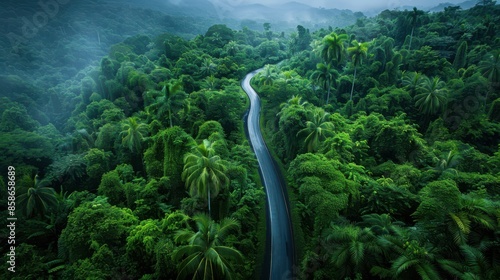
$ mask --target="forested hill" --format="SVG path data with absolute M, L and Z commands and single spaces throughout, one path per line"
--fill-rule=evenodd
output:
M 108 53 L 110 46 L 138 34 L 153 36 L 166 32 L 186 38 L 192 38 L 197 35 L 205 33 L 207 28 L 215 22 L 202 18 L 195 21 L 185 16 L 171 15 L 162 12 L 129 5 L 119 5 L 115 2 L 94 0 L 86 1 L 75 1 L 55 5 L 42 6 L 36 1 L 8 1 L 4 3 L 0 13 L 0 75 L 18 75 L 26 82 L 40 88 L 49 88 L 72 77 L 86 66 L 98 60 Z
M 264 138 L 287 179 L 298 264 L 287 274 L 302 279 L 499 279 L 500 181 L 500 7 L 493 1 L 482 0 L 469 11 L 447 6 L 443 12 L 431 13 L 416 9 L 402 11 L 386 10 L 372 18 L 358 17 L 354 24 L 340 28 L 323 26 L 314 31 L 298 24 L 290 34 L 270 23 L 262 23 L 258 31 L 248 28 L 232 29 L 221 23 L 204 28 L 202 20 L 184 23 L 185 18 L 125 6 L 105 5 L 101 1 L 67 2 L 48 23 L 14 51 L 8 39 L 4 43 L 0 104 L 0 219 L 7 220 L 8 190 L 16 182 L 16 247 L 1 246 L 4 258 L 15 249 L 15 274 L 8 271 L 12 264 L 3 259 L 0 268 L 11 279 L 190 279 L 199 274 L 211 279 L 260 279 L 266 241 L 265 195 L 242 122 L 248 102 L 239 82 L 247 72 L 263 67 L 252 83 L 262 98 Z M 34 7 L 13 10 L 12 1 L 1 12 L 10 33 L 23 32 L 17 18 L 33 19 Z M 0 229 L 2 243 L 12 234 L 6 226 Z

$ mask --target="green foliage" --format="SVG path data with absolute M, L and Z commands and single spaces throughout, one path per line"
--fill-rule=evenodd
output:
M 326 65 L 322 63 L 318 63 L 316 67 L 318 69 L 311 74 L 311 79 L 315 80 L 318 83 L 328 92 L 327 95 L 326 104 L 330 103 L 329 102 L 331 87 L 336 84 L 336 79 L 339 75 L 339 74 L 336 70 L 331 67 L 331 63 Z
M 500 50 L 495 50 L 489 54 L 479 65 L 479 69 L 484 76 L 494 85 L 500 82 Z
M 1 115 L 0 126 L 0 131 L 5 132 L 11 132 L 17 129 L 28 131 L 34 131 L 39 125 L 39 123 L 31 118 L 27 111 L 25 107 L 15 102 L 12 107 L 7 108 Z
M 454 213 L 459 207 L 459 199 L 461 194 L 454 181 L 449 180 L 445 180 L 441 181 L 437 181 L 430 183 L 419 192 L 422 201 L 413 215 L 418 221 L 431 228 L 439 228 L 440 224 L 438 223 L 444 221 L 449 213 Z
M 435 77 L 431 80 L 430 78 L 424 77 L 420 88 L 422 92 L 415 96 L 415 104 L 420 110 L 426 114 L 435 114 L 443 110 L 446 105 L 447 101 L 447 91 L 445 87 L 445 83 L 441 81 L 439 77 Z
M 225 175 L 226 167 L 220 157 L 216 155 L 213 146 L 217 143 L 213 143 L 206 139 L 199 145 L 193 149 L 193 152 L 186 154 L 184 158 L 184 168 L 182 173 L 182 177 L 185 182 L 191 196 L 196 198 L 200 197 L 204 200 L 208 201 L 208 209 L 210 215 L 211 207 L 210 200 L 218 195 L 221 188 L 225 188 L 229 183 L 229 178 Z
M 40 168 L 44 168 L 50 164 L 54 155 L 54 147 L 49 138 L 40 135 L 34 132 L 29 132 L 17 129 L 11 132 L 3 133 L 1 138 L 0 136 L 0 166 L 6 171 L 8 165 L 16 166 L 25 165 L 32 165 Z
M 497 99 L 492 102 L 488 115 L 488 117 L 490 121 L 494 121 L 498 123 L 500 123 L 500 98 Z
M 185 104 L 184 102 L 188 95 L 182 91 L 182 83 L 178 81 L 174 81 L 164 85 L 161 91 L 153 94 L 157 94 L 160 96 L 156 98 L 156 103 L 150 105 L 147 109 L 148 112 L 156 112 L 159 119 L 168 118 L 169 123 L 169 127 L 172 128 L 173 124 L 174 114 Z
M 147 149 L 144 156 L 146 164 L 146 169 L 149 176 L 153 178 L 159 178 L 165 176 L 170 177 L 171 182 L 174 186 L 179 187 L 183 185 L 181 181 L 181 175 L 184 164 L 183 159 L 184 154 L 190 150 L 194 142 L 193 138 L 187 134 L 179 127 L 173 127 L 160 132 L 153 137 L 153 143 L 151 147 Z
M 208 139 L 212 134 L 216 133 L 222 135 L 224 135 L 224 130 L 219 122 L 215 121 L 206 121 L 200 126 L 196 139 L 199 140 Z
M 21 210 L 26 217 L 32 217 L 38 215 L 42 217 L 54 207 L 59 203 L 56 198 L 56 194 L 53 188 L 44 186 L 37 174 L 32 182 L 27 183 L 25 179 L 25 183 L 21 189 L 17 201 Z
M 321 56 L 327 64 L 332 63 L 339 65 L 344 57 L 344 41 L 347 40 L 347 34 L 342 34 L 333 33 L 326 35 L 323 39 L 321 49 Z
M 87 153 L 84 157 L 84 159 L 86 162 L 86 172 L 88 176 L 89 176 L 91 180 L 100 181 L 103 174 L 109 171 L 111 167 L 110 162 L 111 157 L 111 153 L 100 149 L 92 148 Z
M 224 91 L 220 92 L 215 92 L 209 96 L 209 101 L 206 113 L 207 120 L 214 120 L 219 122 L 224 129 L 224 132 L 229 136 L 240 131 L 240 125 L 239 123 L 245 111 L 245 100 L 240 87 L 233 84 L 229 86 L 226 86 Z
M 298 132 L 297 136 L 301 135 L 305 135 L 305 143 L 308 152 L 313 152 L 318 149 L 319 143 L 322 139 L 328 136 L 333 134 L 333 124 L 328 121 L 329 114 L 321 110 L 315 110 L 312 114 L 308 116 L 308 120 L 306 123 L 306 127 Z
M 455 58 L 453 62 L 453 65 L 457 70 L 461 68 L 465 68 L 467 63 L 466 59 L 468 50 L 468 46 L 467 41 L 463 41 L 459 46 L 459 47 L 455 56 Z
M 123 137 L 122 140 L 122 144 L 126 147 L 133 153 L 140 153 L 142 150 L 142 143 L 148 131 L 147 125 L 143 123 L 138 123 L 137 118 L 132 117 L 127 119 L 127 123 L 123 124 L 123 131 L 119 134 Z
M 297 257 L 302 269 L 297 277 L 307 279 L 361 279 L 384 278 L 411 279 L 498 279 L 498 203 L 500 175 L 498 65 L 500 7 L 492 1 L 482 1 L 472 8 L 447 7 L 441 12 L 387 10 L 371 18 L 356 12 L 357 23 L 351 26 L 310 29 L 298 24 L 295 32 L 280 34 L 281 24 L 265 24 L 263 33 L 244 27 L 239 32 L 224 25 L 205 26 L 208 20 L 167 16 L 139 8 L 92 6 L 107 15 L 86 19 L 87 7 L 70 14 L 82 20 L 56 28 L 45 26 L 48 35 L 30 38 L 30 47 L 21 42 L 9 56 L 0 56 L 0 64 L 14 75 L 0 75 L 0 170 L 15 165 L 19 208 L 28 218 L 20 225 L 16 256 L 23 261 L 13 279 L 168 279 L 192 277 L 248 279 L 258 277 L 259 257 L 265 245 L 265 193 L 260 185 L 255 158 L 244 139 L 241 119 L 246 109 L 246 99 L 238 82 L 247 71 L 264 67 L 254 82 L 263 104 L 263 130 L 273 141 L 268 144 L 288 170 L 292 213 L 297 213 L 294 228 Z M 205 201 L 218 193 L 213 216 L 222 219 L 217 223 L 199 214 L 193 221 L 187 216 L 205 210 Z M 241 232 L 233 219 L 226 223 L 233 232 L 224 232 L 227 215 L 239 221 Z M 246 20 L 241 25 L 261 29 L 263 24 Z M 140 21 L 142 35 L 128 32 Z M 42 44 L 52 48 L 42 48 L 40 37 L 62 44 Z M 0 14 L 8 19 L 12 6 L 8 4 Z M 58 20 L 65 23 L 68 15 L 58 14 Z M 116 22 L 117 13 L 130 21 Z M 197 265 L 213 264 L 203 272 Z M 186 197 L 186 186 L 190 187 L 192 197 Z M 349 13 L 335 18 L 340 23 Z M 245 254 L 245 263 L 235 261 Z M 44 180 L 32 179 L 37 172 Z M 5 175 L 0 185 L 6 187 Z
M 206 215 L 199 214 L 192 218 L 196 222 L 197 232 L 190 229 L 184 229 L 177 232 L 176 237 L 176 242 L 188 243 L 186 245 L 180 246 L 174 255 L 174 261 L 178 262 L 183 259 L 178 265 L 178 269 L 179 273 L 178 278 L 183 279 L 188 276 L 201 277 L 204 279 L 231 279 L 238 274 L 233 268 L 233 263 L 239 263 L 243 261 L 243 257 L 240 252 L 233 248 L 224 245 L 224 241 L 229 236 L 230 232 L 239 228 L 239 223 L 233 219 L 225 218 L 220 223 L 216 223 Z
M 138 224 L 137 218 L 132 214 L 131 210 L 119 208 L 115 206 L 111 206 L 103 197 L 98 197 L 91 202 L 84 203 L 78 207 L 69 215 L 67 227 L 63 230 L 59 240 L 60 253 L 72 263 L 87 258 L 91 257 L 98 252 L 100 247 L 104 245 L 114 250 L 123 251 L 126 243 L 126 239 L 134 225 Z M 116 266 L 113 270 L 118 270 L 120 266 Z
M 289 171 L 289 182 L 298 192 L 304 205 L 314 213 L 310 218 L 314 218 L 315 224 L 315 233 L 320 233 L 332 218 L 332 215 L 336 216 L 339 212 L 347 207 L 348 200 L 349 196 L 354 195 L 357 191 L 350 188 L 346 181 L 345 177 L 340 172 L 336 170 L 332 162 L 321 156 L 308 153 L 296 157 L 290 164 Z
M 101 182 L 98 188 L 98 193 L 99 195 L 107 197 L 110 204 L 115 205 L 123 205 L 126 200 L 125 196 L 125 192 L 118 173 L 119 172 L 113 171 L 106 173 L 102 176 Z

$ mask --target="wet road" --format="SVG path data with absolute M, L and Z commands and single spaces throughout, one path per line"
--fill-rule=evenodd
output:
M 261 106 L 259 97 L 255 91 L 250 85 L 250 80 L 262 69 L 259 69 L 247 75 L 241 84 L 250 99 L 250 107 L 246 123 L 248 131 L 248 137 L 251 143 L 252 148 L 258 160 L 261 178 L 266 190 L 267 204 L 267 241 L 265 270 L 262 276 L 267 279 L 276 280 L 293 279 L 294 257 L 294 249 L 291 220 L 287 193 L 279 170 L 272 158 L 262 137 L 259 120 L 260 116 L 259 114 Z

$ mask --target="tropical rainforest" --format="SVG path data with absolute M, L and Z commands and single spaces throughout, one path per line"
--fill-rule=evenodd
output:
M 257 30 L 216 24 L 193 34 L 158 31 L 156 19 L 140 22 L 143 33 L 122 38 L 88 66 L 84 65 L 85 51 L 78 58 L 60 55 L 64 48 L 83 48 L 77 43 L 72 46 L 58 45 L 45 54 L 21 44 L 8 56 L 2 57 L 3 63 L 14 54 L 22 66 L 35 57 L 37 81 L 29 85 L 20 72 L 2 76 L 2 93 L 0 105 L 0 205 L 2 221 L 7 221 L 8 166 L 15 167 L 16 199 L 15 274 L 8 271 L 7 226 L 0 229 L 3 279 L 262 279 L 266 239 L 266 192 L 259 176 L 258 164 L 246 136 L 244 120 L 249 102 L 239 83 L 248 72 L 262 68 L 252 82 L 262 101 L 261 124 L 265 140 L 287 183 L 297 261 L 289 277 L 296 279 L 500 279 L 500 7 L 493 1 L 481 1 L 468 11 L 452 5 L 439 12 L 386 10 L 373 17 L 359 16 L 353 25 L 310 29 L 298 24 L 293 32 L 278 30 L 268 22 Z M 66 68 L 57 74 L 46 70 L 69 61 L 81 61 L 84 69 Z M 68 26 L 56 32 L 77 36 Z M 117 18 L 98 19 L 112 26 Z M 121 27 L 125 30 L 139 28 L 133 24 Z M 41 59 L 56 60 L 50 67 Z

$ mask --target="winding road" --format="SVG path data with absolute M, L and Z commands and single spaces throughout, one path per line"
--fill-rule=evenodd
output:
M 295 256 L 290 213 L 286 188 L 283 182 L 280 171 L 273 160 L 262 137 L 259 120 L 259 114 L 261 106 L 259 97 L 255 91 L 250 85 L 250 81 L 262 68 L 248 74 L 243 81 L 241 85 L 243 89 L 247 94 L 250 100 L 250 107 L 246 122 L 248 131 L 248 137 L 259 164 L 259 169 L 261 178 L 266 190 L 267 226 L 267 235 L 266 262 L 264 268 L 263 277 L 272 280 L 294 279 L 294 258 Z

